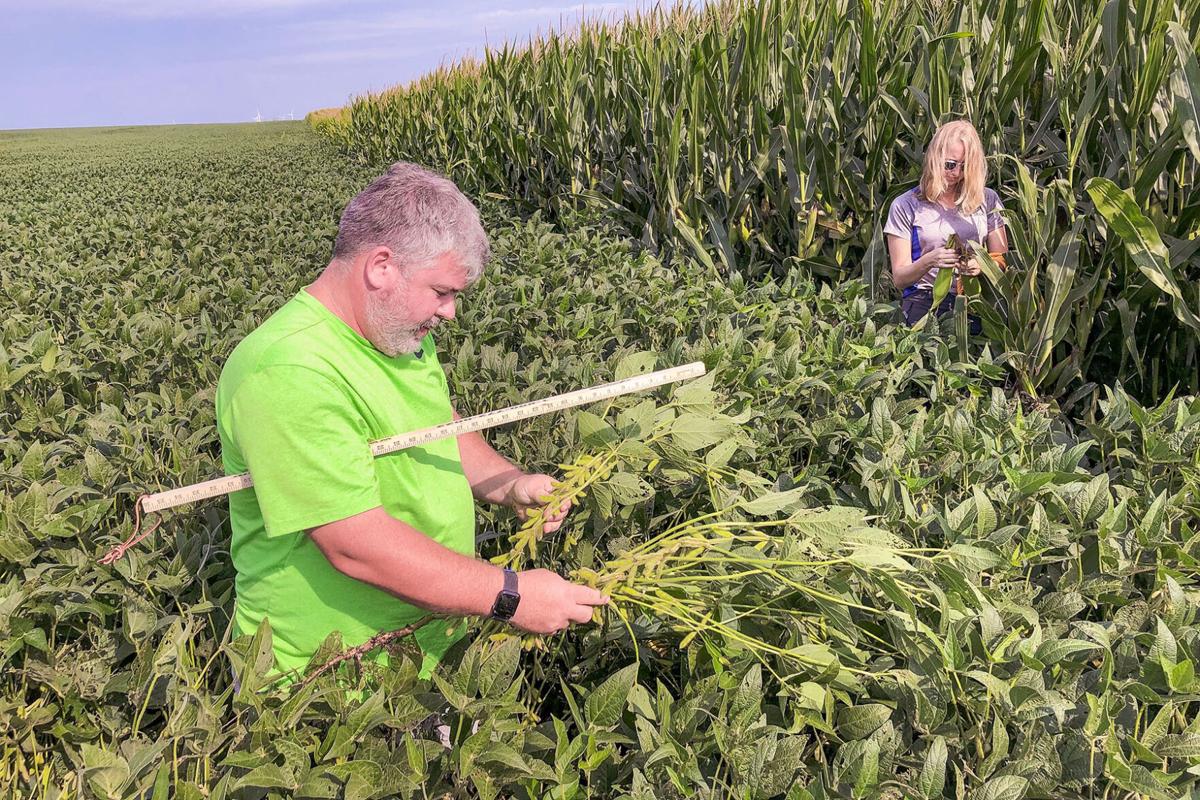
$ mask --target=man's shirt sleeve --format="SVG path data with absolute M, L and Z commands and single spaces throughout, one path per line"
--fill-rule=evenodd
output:
M 381 505 L 381 495 L 369 446 L 367 426 L 346 389 L 317 372 L 303 367 L 275 366 L 246 377 L 231 400 L 231 429 L 249 471 L 268 536 L 284 535 L 336 521 Z

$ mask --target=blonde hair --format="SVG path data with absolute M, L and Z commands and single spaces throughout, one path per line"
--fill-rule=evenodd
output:
M 983 204 L 987 169 L 986 160 L 980 138 L 974 126 L 968 120 L 955 120 L 939 126 L 933 136 L 925 153 L 919 193 L 927 200 L 936 201 L 947 188 L 943 164 L 949 144 L 960 141 L 964 148 L 961 189 L 957 203 L 961 213 L 968 215 L 975 213 Z

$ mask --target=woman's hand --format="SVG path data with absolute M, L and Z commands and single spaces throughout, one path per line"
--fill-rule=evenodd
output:
M 928 268 L 951 268 L 959 266 L 959 258 L 958 254 L 954 249 L 945 247 L 939 247 L 931 250 L 919 259 L 926 262 Z
M 543 508 L 543 533 L 552 533 L 560 528 L 570 509 L 570 501 L 566 501 L 560 506 L 553 508 L 545 507 L 555 486 L 555 481 L 549 474 L 524 474 L 514 480 L 507 491 L 506 504 L 513 508 L 520 520 L 524 521 L 534 509 Z

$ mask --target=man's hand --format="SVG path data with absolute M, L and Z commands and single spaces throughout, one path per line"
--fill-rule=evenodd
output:
M 552 508 L 546 506 L 556 483 L 551 476 L 544 474 L 524 474 L 514 480 L 509 486 L 505 503 L 513 508 L 522 521 L 526 520 L 532 510 L 543 507 L 543 533 L 552 533 L 560 528 L 570 509 L 570 501 L 566 501 L 560 506 Z
M 538 634 L 553 634 L 565 629 L 572 623 L 585 623 L 591 621 L 594 608 L 608 604 L 609 599 L 596 589 L 567 581 L 557 574 L 546 569 L 535 569 L 518 572 L 518 591 L 521 597 L 516 612 L 511 620 L 512 625 L 528 632 Z

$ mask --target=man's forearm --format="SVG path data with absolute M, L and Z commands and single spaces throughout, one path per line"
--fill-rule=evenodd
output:
M 439 613 L 464 616 L 483 616 L 488 614 L 503 583 L 503 573 L 499 568 L 481 560 L 452 551 L 409 525 L 388 515 L 382 508 L 377 508 L 338 523 L 313 530 L 310 535 L 334 568 L 350 577 L 388 592 L 411 604 Z M 334 526 L 349 523 L 359 531 L 370 530 L 370 535 L 342 535 Z
M 494 450 L 478 431 L 458 436 L 458 443 L 464 472 L 471 487 L 473 495 L 479 500 L 497 504 L 505 504 L 509 496 L 509 490 L 515 480 L 523 475 L 523 471 Z M 460 419 L 456 411 L 453 418 Z

